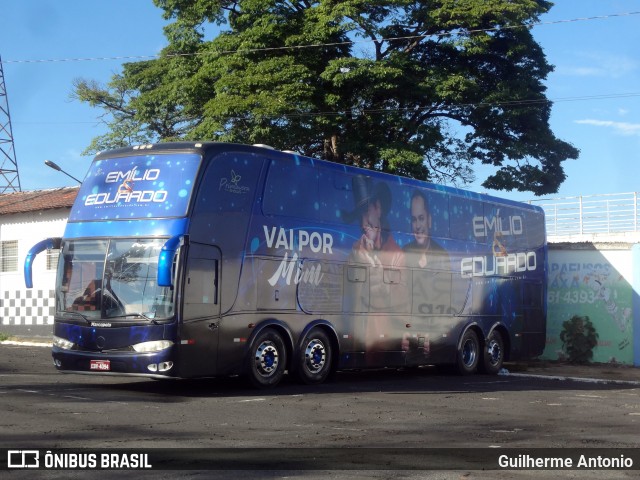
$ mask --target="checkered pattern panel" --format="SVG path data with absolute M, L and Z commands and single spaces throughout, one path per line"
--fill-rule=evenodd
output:
M 52 325 L 55 311 L 55 294 L 54 290 L 38 290 L 31 289 L 27 290 L 3 291 L 0 300 L 0 321 L 1 325 Z

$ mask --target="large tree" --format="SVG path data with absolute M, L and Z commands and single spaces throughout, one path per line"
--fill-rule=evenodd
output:
M 544 81 L 552 69 L 529 29 L 553 4 L 541 0 L 154 0 L 171 22 L 164 31 L 169 43 L 156 60 L 127 63 L 106 87 L 81 78 L 75 81 L 74 97 L 103 109 L 110 132 L 94 140 L 88 152 L 132 143 L 192 139 L 268 144 L 324 159 L 438 182 L 464 184 L 473 179 L 473 165 L 481 163 L 495 167 L 482 186 L 495 189 L 530 191 L 538 195 L 556 192 L 565 178 L 562 161 L 578 157 L 577 149 L 554 136 L 549 125 L 551 102 L 546 99 Z

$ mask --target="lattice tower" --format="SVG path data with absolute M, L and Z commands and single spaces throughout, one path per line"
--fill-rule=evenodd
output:
M 14 144 L 9 107 L 6 90 L 2 59 L 0 58 L 0 193 L 15 192 L 21 191 L 19 176 Z

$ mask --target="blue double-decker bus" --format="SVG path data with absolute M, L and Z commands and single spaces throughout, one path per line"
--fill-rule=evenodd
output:
M 46 249 L 59 249 L 52 356 L 60 372 L 188 378 L 245 375 L 258 387 L 275 386 L 287 372 L 306 383 L 320 383 L 338 369 L 449 365 L 463 374 L 499 372 L 504 361 L 535 357 L 544 351 L 546 322 L 545 293 L 546 248 L 543 210 L 537 207 L 439 185 L 323 161 L 265 147 L 206 142 L 145 145 L 104 152 L 96 155 L 73 205 L 63 237 L 43 240 L 31 249 L 25 261 L 25 284 L 32 286 L 31 266 L 36 254 Z

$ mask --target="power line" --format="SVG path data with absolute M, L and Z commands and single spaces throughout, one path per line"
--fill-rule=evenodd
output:
M 450 35 L 455 32 L 442 32 L 442 33 L 373 39 L 366 39 L 355 41 L 310 44 L 289 46 L 256 48 L 220 51 L 185 53 L 180 53 L 163 55 L 159 54 L 149 55 L 100 57 L 85 57 L 54 59 L 8 60 L 0 61 L 6 64 L 29 64 L 75 62 L 127 60 L 145 60 L 157 58 L 173 58 L 218 55 L 256 53 L 274 51 L 299 50 L 303 49 L 354 45 L 366 43 L 414 40 L 424 38 Z M 489 32 L 522 28 L 531 28 L 540 26 L 599 20 L 636 15 L 640 15 L 640 11 L 613 14 L 551 21 L 480 29 L 465 30 L 467 34 Z
M 635 93 L 607 94 L 573 97 L 567 97 L 555 99 L 548 99 L 544 98 L 538 99 L 509 100 L 501 102 L 486 102 L 472 103 L 450 104 L 443 104 L 442 107 L 457 107 L 461 108 L 476 107 L 500 107 L 498 108 L 525 106 L 531 106 L 564 102 L 598 100 L 621 98 L 640 97 L 640 92 Z M 418 108 L 411 107 L 399 108 L 364 109 L 360 111 L 360 115 L 396 112 L 414 112 L 433 108 L 433 105 L 428 107 Z M 344 111 L 333 111 L 329 112 L 305 112 L 277 115 L 272 116 L 273 118 L 290 117 L 319 116 L 333 116 L 344 115 Z
M 640 92 L 576 96 L 574 97 L 562 97 L 554 99 L 531 99 L 515 100 L 499 102 L 486 102 L 454 104 L 447 104 L 442 106 L 469 107 L 505 107 L 530 106 L 568 102 L 600 100 L 624 98 L 640 97 Z M 278 115 L 262 115 L 262 117 L 269 118 L 286 118 L 324 116 L 334 116 L 343 115 L 345 111 L 319 111 L 317 112 L 296 112 Z M 40 121 L 33 122 L 25 121 L 14 121 L 13 124 L 28 125 L 68 125 L 72 124 L 76 125 L 97 124 L 103 121 L 92 120 L 94 121 L 74 121 L 70 122 Z M 364 109 L 359 112 L 362 114 L 372 114 L 409 111 L 413 112 L 433 108 L 433 106 L 418 108 L 418 109 L 411 107 Z

